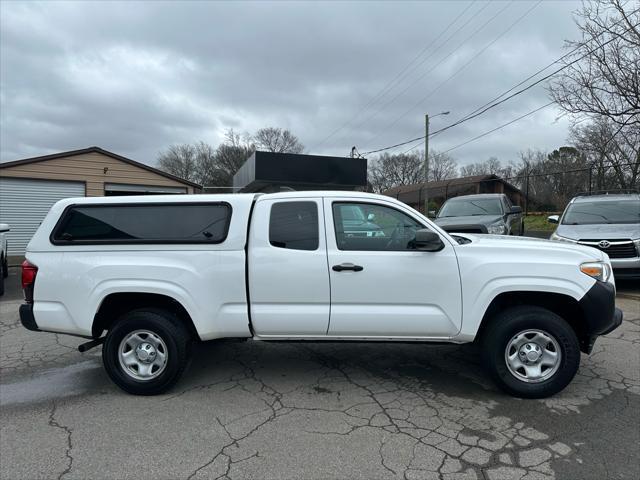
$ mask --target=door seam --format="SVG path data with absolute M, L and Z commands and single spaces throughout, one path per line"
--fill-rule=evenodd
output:
M 321 201 L 323 217 L 324 226 L 325 248 L 325 254 L 327 266 L 327 272 L 329 283 L 329 315 L 327 327 L 325 334 L 326 336 L 330 330 L 331 323 L 332 303 L 332 292 L 331 275 L 331 271 L 329 263 L 328 251 L 327 222 L 327 217 L 325 207 L 325 197 L 321 197 Z

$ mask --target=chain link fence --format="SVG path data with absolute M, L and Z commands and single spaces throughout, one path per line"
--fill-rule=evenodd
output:
M 396 187 L 384 193 L 403 202 L 424 213 L 425 198 L 429 200 L 429 211 L 438 210 L 447 199 L 464 195 L 488 193 L 505 193 L 511 200 L 513 204 L 521 206 L 526 214 L 535 213 L 557 213 L 562 211 L 573 197 L 582 194 L 625 192 L 626 193 L 639 193 L 637 181 L 621 182 L 619 169 L 626 167 L 639 167 L 633 163 L 613 166 L 584 168 L 550 172 L 540 172 L 533 170 L 512 177 L 500 177 L 492 174 L 451 179 L 414 185 Z

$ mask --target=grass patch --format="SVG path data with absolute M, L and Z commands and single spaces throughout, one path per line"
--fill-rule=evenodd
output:
M 555 230 L 556 224 L 549 223 L 547 220 L 547 215 L 529 215 L 524 217 L 525 232 L 529 230 L 540 231 L 547 231 L 551 232 Z

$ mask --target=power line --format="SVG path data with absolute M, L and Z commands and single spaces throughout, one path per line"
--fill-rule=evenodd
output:
M 459 50 L 471 39 L 508 8 L 510 7 L 514 0 L 513 0 L 497 12 L 470 35 L 463 40 L 458 46 L 421 75 L 378 109 L 371 115 L 355 126 L 355 128 L 360 128 L 360 127 L 374 118 L 387 107 L 416 84 L 422 79 L 433 71 L 437 67 Z M 461 29 L 490 4 L 487 3 L 483 9 L 479 10 L 476 14 L 463 25 L 459 28 Z M 451 36 L 443 43 L 445 43 L 453 36 Z M 422 63 L 427 60 L 426 58 Z
M 446 150 L 441 153 L 447 153 L 451 151 L 473 142 L 496 131 L 506 127 L 545 108 L 555 103 L 556 102 L 552 101 L 514 119 L 508 122 L 475 137 Z
M 410 73 L 405 74 L 415 62 L 435 44 L 474 4 L 478 0 L 474 0 L 460 13 L 426 46 L 407 64 L 403 67 L 399 73 L 380 90 L 348 120 L 332 132 L 317 144 L 314 149 L 319 147 L 341 130 L 353 122 L 360 114 L 365 112 L 368 108 L 389 93 L 397 85 L 401 83 Z M 424 63 L 425 59 L 411 70 L 414 70 Z M 485 4 L 477 13 L 483 10 L 489 4 Z M 454 33 L 456 33 L 468 23 L 467 22 Z
M 394 126 L 394 125 L 417 107 L 421 105 L 438 90 L 468 66 L 501 38 L 505 35 L 516 25 L 532 12 L 543 0 L 538 0 L 538 1 L 513 22 L 496 37 L 473 55 L 468 61 L 452 74 L 411 107 L 403 113 L 372 138 L 377 138 L 382 132 Z
M 447 130 L 483 114 L 487 111 L 530 89 L 548 79 L 563 70 L 571 66 L 597 50 L 612 42 L 616 38 L 612 38 L 606 42 L 596 47 L 569 63 L 524 88 L 501 100 L 496 101 L 516 88 L 563 59 L 570 55 L 583 46 L 583 44 L 575 48 L 566 54 L 546 66 L 492 100 L 479 107 L 470 113 L 455 122 L 432 133 L 431 135 L 435 135 Z M 631 29 L 630 27 L 625 32 Z
M 489 102 L 475 110 L 476 113 L 470 114 L 460 119 L 455 122 L 431 133 L 429 136 L 434 136 L 458 125 L 477 117 L 507 101 L 523 93 L 576 63 L 595 51 L 616 40 L 615 36 L 565 65 L 531 84 L 496 102 Z M 577 50 L 577 48 L 566 54 L 510 89 L 495 98 L 498 99 L 533 77 Z M 423 140 L 426 136 L 422 136 L 414 139 L 391 146 L 363 153 L 365 155 L 391 149 L 396 147 L 415 142 L 419 140 Z M 640 25 L 640 23 L 625 30 L 625 32 Z M 416 147 L 413 147 L 405 152 L 407 152 Z
M 506 127 L 541 110 L 555 103 L 556 102 L 552 101 L 548 103 L 531 111 L 495 128 L 464 142 L 446 150 L 440 153 L 447 153 L 458 148 L 475 141 L 496 131 Z M 401 153 L 405 154 L 421 145 L 418 144 Z M 414 142 L 418 140 L 422 140 L 424 137 L 421 139 L 414 139 L 408 143 Z
M 550 102 L 508 122 L 469 140 L 455 146 L 449 149 L 442 152 L 442 153 L 446 153 L 467 144 L 477 140 L 483 137 L 514 123 L 543 109 L 555 103 L 554 100 Z M 401 153 L 405 154 L 416 148 L 421 144 L 418 144 Z M 418 141 L 415 139 L 411 141 Z
M 416 138 L 403 142 L 387 147 L 381 148 L 381 149 L 364 152 L 360 155 L 365 156 L 373 153 L 377 153 L 379 152 L 391 149 L 411 143 L 415 142 L 419 140 L 422 140 L 426 137 L 424 136 Z

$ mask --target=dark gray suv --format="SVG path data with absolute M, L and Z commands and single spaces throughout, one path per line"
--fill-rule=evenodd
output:
M 514 206 L 505 194 L 477 194 L 457 197 L 447 200 L 443 205 L 436 216 L 435 223 L 446 231 L 464 233 L 484 233 L 504 235 L 523 235 L 523 228 L 522 207 Z

